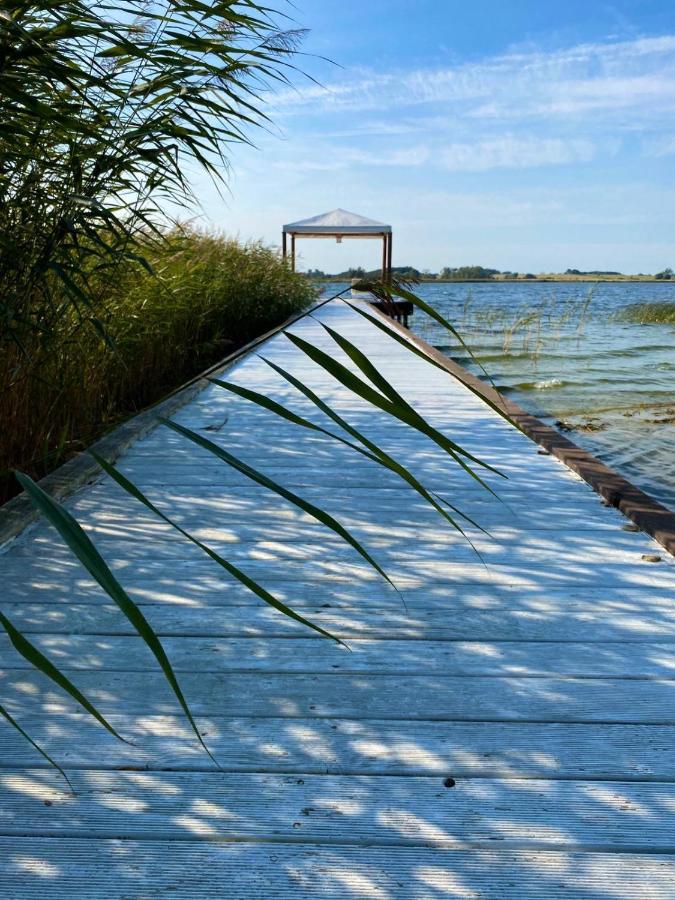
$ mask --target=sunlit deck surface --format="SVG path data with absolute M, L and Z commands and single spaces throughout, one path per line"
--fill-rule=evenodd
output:
M 148 651 L 47 525 L 38 524 L 16 539 L 0 558 L 3 611 L 69 672 L 132 744 L 122 744 L 88 719 L 1 640 L 0 700 L 68 771 L 77 794 L 9 726 L 0 728 L 0 895 L 4 898 L 421 898 L 673 898 L 675 893 L 675 560 L 643 534 L 624 530 L 626 521 L 571 472 L 502 420 L 457 381 L 414 356 L 336 301 L 316 314 L 359 344 L 405 396 L 449 436 L 509 476 L 490 479 L 502 498 L 495 500 L 428 441 L 355 400 L 280 335 L 266 343 L 263 354 L 304 379 L 338 410 L 489 531 L 471 533 L 482 558 L 401 480 L 334 441 L 303 430 L 212 385 L 173 416 L 331 512 L 368 546 L 400 588 L 401 597 L 328 530 L 163 426 L 133 445 L 119 461 L 119 468 L 186 527 L 299 611 L 347 640 L 351 653 L 270 609 L 106 478 L 74 495 L 68 503 L 160 634 L 208 744 L 223 768 L 218 772 L 200 749 Z M 229 377 L 284 401 L 319 422 L 319 414 L 254 354 L 231 370 Z M 315 320 L 305 317 L 291 329 L 325 348 L 333 343 Z

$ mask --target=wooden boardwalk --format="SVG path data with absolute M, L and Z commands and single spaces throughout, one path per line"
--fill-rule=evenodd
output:
M 118 467 L 197 535 L 304 614 L 347 639 L 352 652 L 317 637 L 264 605 L 105 478 L 77 493 L 68 503 L 158 631 L 222 772 L 199 749 L 147 650 L 46 525 L 38 524 L 13 541 L 0 557 L 1 609 L 70 673 L 133 744 L 121 744 L 92 723 L 0 640 L 0 699 L 68 770 L 77 794 L 9 727 L 0 728 L 0 896 L 4 898 L 374 898 L 675 898 L 675 560 L 601 501 L 579 478 L 494 414 L 459 382 L 413 356 L 336 301 L 316 314 L 358 343 L 428 420 L 507 475 L 497 502 L 424 439 L 360 403 L 316 368 L 280 334 L 264 345 L 264 354 L 303 378 L 342 413 L 490 531 L 473 537 L 484 561 L 400 480 L 329 439 L 303 431 L 213 385 L 173 416 L 332 512 L 363 541 L 395 580 L 405 601 L 329 531 L 164 427 L 133 444 Z M 229 373 L 241 383 L 286 401 L 292 391 L 252 354 Z M 305 317 L 291 329 L 326 348 L 331 342 L 315 320 Z M 297 398 L 293 408 L 314 419 L 311 405 Z

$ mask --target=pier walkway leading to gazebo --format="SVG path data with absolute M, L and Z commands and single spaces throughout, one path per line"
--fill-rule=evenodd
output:
M 308 631 L 266 606 L 104 477 L 74 494 L 67 502 L 158 631 L 221 772 L 200 750 L 148 651 L 44 522 L 15 538 L 0 556 L 1 610 L 64 668 L 132 743 L 122 744 L 96 726 L 0 640 L 0 700 L 67 770 L 76 793 L 9 727 L 0 728 L 0 895 L 7 900 L 57 898 L 398 898 L 673 898 L 675 889 L 675 559 L 644 534 L 625 530 L 626 521 L 572 472 L 492 412 L 460 382 L 409 353 L 337 300 L 314 314 L 355 341 L 428 420 L 509 477 L 491 480 L 502 500 L 495 500 L 428 441 L 363 404 L 318 369 L 280 333 L 264 344 L 264 355 L 290 370 L 488 531 L 471 533 L 482 558 L 396 477 L 325 436 L 305 432 L 213 385 L 205 388 L 173 416 L 329 511 L 365 544 L 398 585 L 401 597 L 330 532 L 163 426 L 135 442 L 117 461 L 121 470 L 198 536 L 299 611 L 347 640 L 349 651 Z M 229 369 L 228 377 L 315 415 L 254 352 Z M 326 348 L 332 343 L 315 318 L 304 317 L 291 330 Z

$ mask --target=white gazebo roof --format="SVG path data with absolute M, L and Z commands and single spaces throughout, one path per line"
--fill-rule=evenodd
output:
M 369 218 L 338 208 L 329 212 L 282 226 L 284 233 L 311 236 L 348 236 L 352 235 L 361 237 L 378 236 L 391 233 L 391 226 Z

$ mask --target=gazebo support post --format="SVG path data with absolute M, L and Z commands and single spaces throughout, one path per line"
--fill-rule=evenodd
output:
M 296 236 L 293 232 L 291 235 L 291 267 L 293 272 L 295 272 L 296 266 Z
M 386 274 L 386 280 L 391 282 L 392 276 L 392 242 L 393 234 L 389 233 L 387 236 L 387 251 Z
M 282 257 L 285 261 L 287 257 L 287 235 L 285 231 L 282 234 Z
M 382 241 L 382 279 L 385 283 L 387 279 L 387 271 L 388 249 L 388 239 L 386 234 L 383 234 Z

